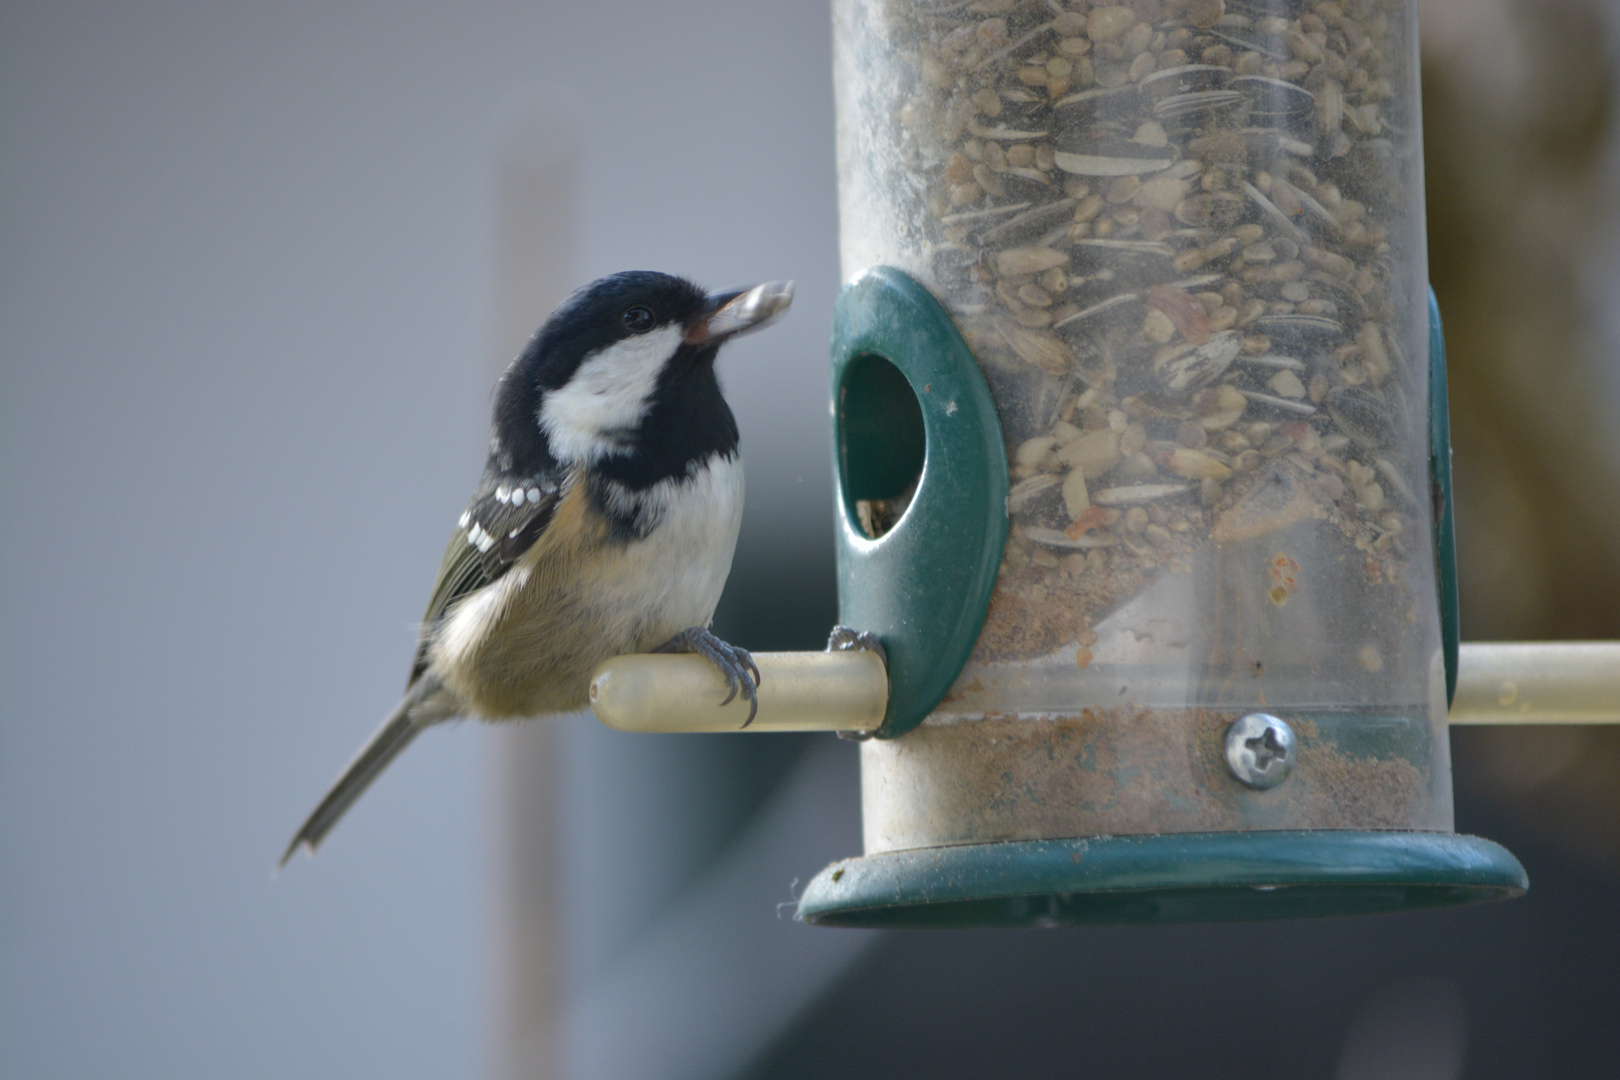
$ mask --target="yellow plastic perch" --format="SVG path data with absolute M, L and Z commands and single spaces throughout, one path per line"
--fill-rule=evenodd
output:
M 1620 642 L 1468 643 L 1461 646 L 1457 692 L 1448 718 L 1451 724 L 1620 724 Z M 590 686 L 591 705 L 602 723 L 620 730 L 649 733 L 724 732 L 741 730 L 749 709 L 741 697 L 722 707 L 726 689 L 723 677 L 704 659 L 689 655 L 644 654 L 615 657 L 596 670 Z M 859 651 L 755 653 L 763 678 L 759 690 L 759 712 L 748 731 L 873 731 L 882 723 L 889 689 L 883 664 L 874 654 Z
M 1620 724 L 1620 642 L 1537 642 L 1533 643 L 1482 643 L 1461 645 L 1456 692 L 1449 715 L 1451 724 Z
M 695 655 L 641 654 L 615 657 L 596 669 L 588 691 L 592 708 L 601 723 L 619 730 L 649 733 L 728 732 L 740 730 L 748 716 L 749 706 L 740 696 L 722 707 L 727 691 L 724 677 L 706 660 Z M 853 651 L 760 653 L 752 654 L 762 676 L 758 690 L 758 713 L 747 731 L 873 731 L 881 724 L 887 706 L 888 688 L 884 664 L 873 652 Z

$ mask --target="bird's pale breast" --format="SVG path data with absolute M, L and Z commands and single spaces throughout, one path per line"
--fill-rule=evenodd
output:
M 607 520 L 593 509 L 582 484 L 576 484 L 560 504 L 546 532 L 503 578 L 456 605 L 436 636 L 430 654 L 434 668 L 474 713 L 489 719 L 516 718 L 585 708 L 590 673 L 603 661 L 620 653 L 648 651 L 688 627 L 708 625 L 729 573 L 743 506 L 743 472 L 738 458 L 717 455 L 688 476 L 660 482 L 642 493 L 644 513 L 653 526 L 644 538 L 623 541 L 610 538 Z

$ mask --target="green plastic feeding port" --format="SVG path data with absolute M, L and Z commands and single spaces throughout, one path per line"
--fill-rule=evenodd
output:
M 970 654 L 983 624 L 1006 537 L 1007 466 L 994 404 L 972 354 L 947 313 L 929 293 L 901 272 L 881 267 L 865 273 L 845 289 L 836 305 L 832 338 L 835 449 L 840 515 L 836 538 L 841 624 L 878 634 L 889 660 L 890 694 L 879 737 L 892 737 L 916 727 L 944 696 Z

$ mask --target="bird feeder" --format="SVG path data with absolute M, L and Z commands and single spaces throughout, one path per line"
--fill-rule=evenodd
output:
M 840 622 L 876 634 L 887 652 L 763 656 L 758 729 L 840 728 L 860 735 L 865 854 L 830 865 L 804 891 L 800 917 L 825 926 L 1033 925 L 1268 918 L 1413 909 L 1512 897 L 1528 887 L 1522 866 L 1498 844 L 1454 833 L 1447 715 L 1459 668 L 1443 341 L 1427 280 L 1414 4 L 1373 0 L 1320 3 L 1159 0 L 1129 5 L 838 0 L 833 3 L 843 290 L 834 314 L 832 379 Z M 708 700 L 720 678 L 690 656 L 613 660 L 592 686 L 599 716 L 618 727 L 734 731 L 736 718 L 661 716 L 677 678 L 694 680 L 674 701 Z M 1612 646 L 1540 660 L 1567 678 L 1534 680 L 1523 654 L 1480 654 L 1472 701 L 1517 678 L 1536 686 L 1538 714 L 1564 717 L 1602 692 L 1560 692 L 1615 660 Z

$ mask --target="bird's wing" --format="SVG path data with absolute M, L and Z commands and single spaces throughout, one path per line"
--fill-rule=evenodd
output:
M 570 483 L 564 475 L 550 473 L 523 479 L 488 477 L 481 483 L 446 547 L 423 621 L 423 631 L 407 686 L 414 685 L 427 667 L 426 651 L 433 628 L 456 601 L 500 579 L 544 532 Z

